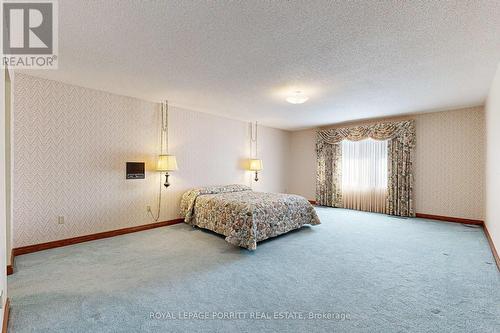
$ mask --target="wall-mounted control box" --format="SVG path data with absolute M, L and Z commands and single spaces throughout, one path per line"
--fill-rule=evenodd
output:
M 126 162 L 126 179 L 144 179 L 145 177 L 145 163 L 143 162 Z

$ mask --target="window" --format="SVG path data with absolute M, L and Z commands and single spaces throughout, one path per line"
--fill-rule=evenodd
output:
M 387 141 L 379 141 L 371 139 L 357 141 L 350 141 L 344 140 L 342 143 L 342 191 L 344 207 L 352 209 L 384 213 L 386 212 L 387 178 Z

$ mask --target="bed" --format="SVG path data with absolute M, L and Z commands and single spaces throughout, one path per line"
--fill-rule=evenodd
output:
M 234 245 L 252 250 L 256 250 L 257 242 L 283 234 L 295 229 L 300 229 L 304 224 L 316 225 L 321 224 L 313 206 L 303 197 L 296 195 L 273 193 L 256 192 L 244 185 L 227 185 L 198 188 L 190 190 L 184 193 L 181 200 L 181 215 L 187 224 L 210 230 L 226 236 L 225 240 Z

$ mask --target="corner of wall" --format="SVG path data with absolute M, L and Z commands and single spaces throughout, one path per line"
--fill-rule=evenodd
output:
M 499 64 L 491 85 L 486 104 L 486 151 L 486 216 L 485 225 L 488 230 L 490 236 L 496 250 L 500 250 L 500 209 L 497 202 L 500 192 L 500 157 L 498 153 L 498 147 L 500 144 L 500 64 Z
M 6 198 L 5 177 L 0 177 L 0 272 L 0 287 L 2 298 L 2 312 L 5 307 L 7 296 L 7 283 L 6 264 L 7 260 L 6 245 L 6 234 L 7 230 L 6 219 Z M 6 168 L 5 149 L 5 100 L 6 92 L 5 85 L 7 70 L 1 75 L 0 84 L 0 89 L 3 98 L 0 104 L 0 141 L 0 174 L 5 175 Z M 0 326 L 3 326 L 3 316 L 0 316 Z

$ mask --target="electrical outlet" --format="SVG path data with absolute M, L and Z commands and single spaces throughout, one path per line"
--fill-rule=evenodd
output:
M 58 221 L 57 219 L 58 223 L 59 224 L 63 224 L 65 223 L 64 218 L 64 216 L 58 216 Z
M 153 211 L 151 211 L 151 206 L 147 205 L 146 208 L 148 213 Z

